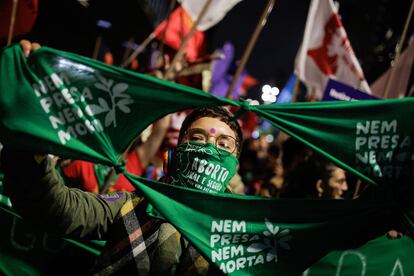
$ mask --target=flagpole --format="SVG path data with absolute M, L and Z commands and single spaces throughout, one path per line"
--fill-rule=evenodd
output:
M 125 68 L 127 66 L 141 53 L 156 36 L 155 32 L 152 32 L 134 51 L 128 59 L 120 65 L 121 68 Z
M 9 32 L 8 36 L 7 45 L 10 45 L 12 41 L 14 28 L 16 15 L 17 9 L 18 0 L 13 0 L 12 7 L 11 17 L 10 21 Z
M 131 36 L 128 41 L 122 58 L 122 62 L 125 62 L 133 47 L 133 45 L 135 41 L 134 37 L 132 36 Z
M 411 85 L 410 90 L 406 92 L 408 92 L 407 95 L 408 93 L 407 97 L 412 97 L 414 94 L 414 85 Z
M 96 40 L 94 50 L 92 57 L 93 59 L 97 59 L 100 49 L 102 41 L 102 36 L 103 35 L 99 34 Z
M 390 74 L 387 80 L 384 96 L 384 98 L 387 98 L 390 89 L 394 74 L 395 70 L 395 64 L 397 64 L 400 57 L 401 51 L 402 48 L 405 41 L 406 36 L 408 28 L 410 23 L 414 8 L 414 0 L 412 0 L 411 6 L 407 17 L 405 23 L 403 31 L 400 40 L 397 44 L 395 50 L 395 56 L 391 63 Z
M 230 86 L 226 94 L 226 98 L 231 98 L 231 95 L 233 90 L 236 85 L 237 81 L 247 62 L 252 50 L 253 49 L 260 34 L 267 21 L 267 19 L 269 15 L 273 8 L 275 0 L 268 0 L 265 9 L 264 9 L 260 18 L 257 24 L 254 32 L 250 39 L 246 48 L 244 52 L 240 63 L 233 78 Z
M 184 39 L 181 44 L 179 49 L 178 50 L 165 74 L 165 79 L 172 79 L 173 77 L 173 73 L 175 65 L 181 58 L 184 53 L 184 50 L 186 45 L 196 30 L 196 28 L 205 15 L 212 0 L 207 0 L 200 13 L 197 19 L 193 24 L 188 34 Z
M 296 76 L 294 84 L 293 93 L 292 97 L 291 102 L 295 102 L 297 101 L 297 97 L 299 92 L 299 87 L 300 81 L 298 76 Z
M 353 194 L 352 199 L 354 199 L 358 198 L 360 191 L 362 182 L 359 178 L 356 183 L 355 189 Z

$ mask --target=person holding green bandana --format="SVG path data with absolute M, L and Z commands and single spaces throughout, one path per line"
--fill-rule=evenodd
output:
M 104 249 L 98 258 L 91 273 L 99 275 L 214 275 L 222 273 L 214 265 L 210 265 L 181 235 L 172 225 L 162 220 L 151 217 L 147 214 L 148 202 L 139 192 L 120 192 L 103 195 L 99 195 L 64 186 L 62 178 L 56 170 L 51 158 L 45 154 L 39 154 L 5 147 L 2 152 L 0 163 L 5 174 L 4 183 L 5 193 L 9 195 L 14 208 L 24 219 L 42 227 L 48 231 L 76 239 L 99 239 L 107 241 Z M 226 192 L 229 181 L 236 174 L 242 136 L 241 128 L 230 112 L 221 107 L 198 108 L 187 116 L 180 131 L 179 144 L 172 156 L 170 170 L 164 180 L 174 185 L 182 185 L 214 193 Z
M 48 156 L 4 148 L 1 163 L 5 172 L 5 192 L 9 194 L 14 208 L 21 214 L 23 218 L 42 226 L 47 230 L 73 238 L 107 239 L 106 247 L 98 259 L 93 273 L 104 275 L 134 273 L 140 275 L 213 275 L 220 272 L 206 261 L 170 224 L 148 216 L 146 212 L 148 203 L 138 192 L 121 192 L 104 195 L 98 195 L 66 187 L 54 167 Z M 237 157 L 240 151 L 241 130 L 238 124 L 226 109 L 217 107 L 195 109 L 185 120 L 180 132 L 179 144 L 172 156 L 171 172 L 164 179 L 174 185 L 182 185 L 214 193 L 224 192 L 230 179 L 234 176 L 238 162 Z M 21 174 L 22 168 L 27 173 Z

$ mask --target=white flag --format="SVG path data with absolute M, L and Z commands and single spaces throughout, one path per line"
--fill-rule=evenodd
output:
M 408 47 L 402 53 L 397 62 L 394 66 L 392 70 L 394 70 L 393 75 L 390 81 L 390 73 L 391 69 L 389 69 L 383 74 L 373 83 L 371 85 L 372 94 L 378 97 L 387 98 L 399 98 L 404 97 L 407 91 L 407 87 L 410 77 L 412 69 L 414 58 L 414 41 L 411 42 Z M 388 92 L 385 96 L 385 91 L 388 84 Z
M 201 31 L 204 31 L 210 28 L 216 24 L 222 19 L 223 19 L 227 12 L 231 10 L 234 6 L 242 0 L 213 0 L 210 4 L 206 13 L 198 24 L 197 29 Z M 207 0 L 182 0 L 182 6 L 190 15 L 194 22 L 197 19 Z
M 369 85 L 366 81 L 362 70 L 352 48 L 344 28 L 340 20 L 335 6 L 332 0 L 312 0 L 310 6 L 302 44 L 296 57 L 295 66 L 295 70 L 297 75 L 318 98 L 322 98 L 322 94 L 329 78 L 337 80 L 360 90 L 370 93 Z

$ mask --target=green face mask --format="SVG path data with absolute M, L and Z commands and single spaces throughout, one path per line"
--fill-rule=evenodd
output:
M 188 143 L 184 143 L 178 146 L 175 152 L 171 170 L 172 168 L 171 182 L 172 184 L 195 188 L 211 193 L 219 193 L 224 192 L 231 178 L 235 175 L 238 162 L 236 157 L 221 149 L 217 149 L 214 145 L 209 143 L 205 144 L 190 142 Z

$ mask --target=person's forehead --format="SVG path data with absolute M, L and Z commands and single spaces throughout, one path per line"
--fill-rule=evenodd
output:
M 209 133 L 212 134 L 221 134 L 230 135 L 234 137 L 235 136 L 235 132 L 231 129 L 229 125 L 217 118 L 205 117 L 203 117 L 196 120 L 190 125 L 190 129 L 193 128 L 199 128 L 203 129 Z
M 333 176 L 337 178 L 344 178 L 345 176 L 345 171 L 342 169 L 337 167 L 337 169 L 336 167 L 332 173 L 332 177 Z

